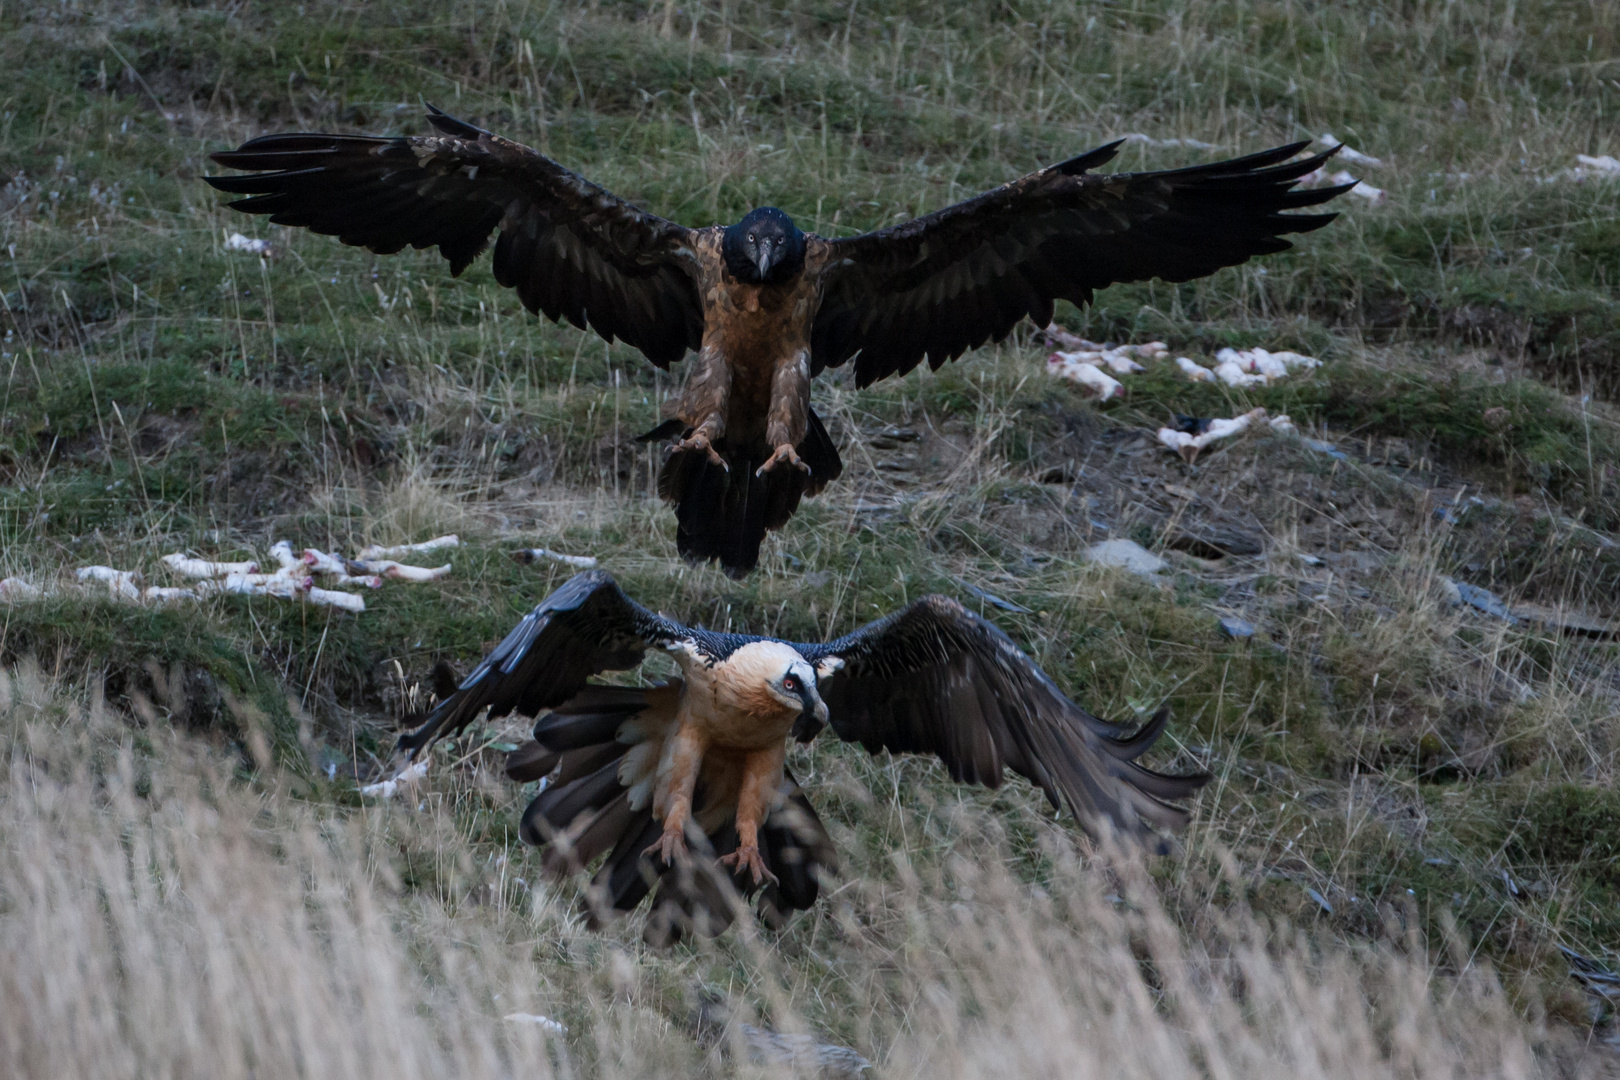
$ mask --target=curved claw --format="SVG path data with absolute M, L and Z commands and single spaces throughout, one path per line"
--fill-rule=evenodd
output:
M 699 451 L 705 453 L 710 462 L 719 466 L 729 472 L 729 465 L 713 447 L 709 437 L 700 431 L 673 444 L 671 453 L 692 450 Z
M 755 885 L 763 885 L 767 880 L 772 884 L 779 884 L 779 879 L 767 868 L 757 845 L 749 845 L 737 848 L 734 852 L 719 859 L 720 864 L 730 867 L 735 871 L 745 869 L 751 871 Z
M 771 457 L 756 470 L 756 476 L 762 476 L 784 463 L 790 464 L 794 468 L 807 475 L 811 473 L 810 467 L 800 459 L 794 447 L 790 444 L 785 443 L 776 447 Z
M 645 849 L 643 854 L 650 855 L 657 854 L 666 865 L 673 866 L 678 859 L 684 859 L 688 852 L 682 829 L 670 829 L 666 828 L 659 840 Z

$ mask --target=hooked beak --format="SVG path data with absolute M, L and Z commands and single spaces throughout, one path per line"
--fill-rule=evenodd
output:
M 762 279 L 766 276 L 770 263 L 770 251 L 768 247 L 762 247 L 756 258 L 756 265 Z
M 802 716 L 806 718 L 813 717 L 817 724 L 824 726 L 829 722 L 829 709 L 815 688 L 807 687 L 804 699 L 806 707 Z

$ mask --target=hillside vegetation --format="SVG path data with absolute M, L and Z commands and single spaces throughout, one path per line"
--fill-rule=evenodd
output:
M 0 603 L 0 1059 L 11 1076 L 690 1075 L 758 1070 L 693 1024 L 705 996 L 779 1030 L 816 1032 L 870 1057 L 877 1075 L 1586 1075 L 1614 1069 L 1608 1012 L 1572 981 L 1561 946 L 1620 967 L 1620 644 L 1601 625 L 1620 618 L 1620 184 L 1576 159 L 1620 155 L 1620 6 L 1597 2 L 866 2 L 268 3 L 224 7 L 132 1 L 0 7 L 0 574 L 50 589 L 45 599 Z M 823 235 L 844 235 L 918 215 L 1105 141 L 1132 135 L 1112 168 L 1167 168 L 1330 134 L 1382 163 L 1344 165 L 1388 199 L 1340 198 L 1341 218 L 1286 253 L 1197 282 L 1114 287 L 1058 322 L 1092 340 L 1167 342 L 1175 356 L 1257 345 L 1319 356 L 1324 366 L 1251 390 L 1189 383 L 1161 362 L 1101 406 L 1046 372 L 1047 348 L 1029 326 L 944 368 L 864 389 L 831 372 L 814 389 L 847 471 L 766 545 L 759 572 L 741 583 L 677 558 L 673 516 L 650 492 L 658 452 L 635 441 L 676 384 L 629 349 L 529 316 L 480 261 L 455 281 L 433 251 L 382 257 L 230 212 L 202 181 L 208 154 L 274 129 L 422 133 L 424 101 L 529 144 L 665 217 L 707 225 L 769 202 Z M 1179 855 L 1142 865 L 1097 851 L 1026 784 L 960 789 L 934 764 L 824 742 L 790 756 L 839 844 L 845 872 L 807 916 L 661 952 L 642 945 L 638 921 L 587 931 L 575 882 L 548 881 L 515 830 L 528 794 L 500 777 L 500 758 L 523 725 L 498 721 L 438 749 L 426 779 L 389 801 L 361 798 L 359 787 L 390 775 L 398 726 L 428 702 L 437 661 L 463 671 L 572 570 L 508 557 L 535 545 L 598 558 L 639 601 L 691 622 L 805 638 L 835 635 L 930 591 L 956 595 L 997 622 L 1096 714 L 1130 720 L 1169 702 L 1175 717 L 1154 767 L 1214 771 Z M 170 584 L 162 554 L 264 560 L 273 540 L 338 551 L 459 533 L 448 578 L 369 592 L 360 615 L 262 597 L 147 606 L 74 584 L 74 568 L 103 563 Z M 1254 433 L 1184 462 L 1152 439 L 1175 415 L 1230 417 L 1257 406 L 1289 415 L 1304 437 Z M 1086 562 L 1089 545 L 1131 538 L 1170 562 L 1151 579 Z M 1456 583 L 1488 590 L 1532 616 L 1507 620 L 1457 602 Z M 232 232 L 269 242 L 265 257 L 226 245 Z M 1253 623 L 1254 637 L 1224 636 L 1221 617 Z M 567 1032 L 502 1017 L 552 1016 Z

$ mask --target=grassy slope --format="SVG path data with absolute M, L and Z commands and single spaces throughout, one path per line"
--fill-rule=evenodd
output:
M 379 592 L 362 618 L 243 600 L 155 612 L 77 597 L 0 609 L 0 650 L 75 677 L 93 671 L 138 715 L 171 714 L 248 753 L 262 729 L 302 798 L 346 804 L 435 658 L 469 663 L 564 572 L 518 568 L 502 551 L 533 543 L 596 554 L 642 599 L 688 618 L 807 635 L 837 632 L 919 593 L 976 583 L 1032 609 L 992 615 L 1097 712 L 1123 715 L 1168 698 L 1179 717 L 1164 762 L 1203 760 L 1219 772 L 1181 865 L 1162 869 L 1171 906 L 1192 935 L 1217 888 L 1203 873 L 1227 849 L 1249 902 L 1347 940 L 1380 936 L 1393 919 L 1437 932 L 1451 919 L 1510 975 L 1518 1010 L 1583 1018 L 1551 946 L 1600 951 L 1617 937 L 1616 645 L 1502 625 L 1440 606 L 1435 574 L 1616 616 L 1620 558 L 1604 534 L 1620 526 L 1617 186 L 1540 182 L 1585 154 L 1614 154 L 1620 15 L 1609 5 L 1132 5 L 711 5 L 661 6 L 263 5 L 233 13 L 151 4 L 33 16 L 4 7 L 0 161 L 18 175 L 0 193 L 5 382 L 0 419 L 0 572 L 42 579 L 91 561 L 147 570 L 168 550 L 260 554 L 274 537 L 328 548 L 459 531 L 473 541 L 442 588 Z M 939 372 L 859 392 L 831 378 L 817 389 L 852 468 L 768 550 L 764 571 L 742 584 L 678 563 L 669 515 L 645 496 L 652 458 L 626 438 L 651 425 L 669 382 L 629 351 L 529 318 L 480 264 L 453 283 L 431 253 L 379 258 L 228 214 L 199 180 L 208 153 L 270 128 L 419 131 L 421 98 L 525 140 L 659 212 L 696 225 L 770 201 L 822 233 L 850 232 L 930 209 L 1129 131 L 1207 141 L 1233 153 L 1329 131 L 1387 162 L 1365 176 L 1392 197 L 1378 208 L 1347 200 L 1345 217 L 1286 255 L 1189 285 L 1123 287 L 1060 319 L 1092 337 L 1160 338 L 1195 355 L 1225 344 L 1297 347 L 1329 361 L 1319 374 L 1251 395 L 1191 387 L 1160 371 L 1137 379 L 1127 402 L 1098 411 L 1046 378 L 1027 334 Z M 856 877 L 896 883 L 890 848 L 938 866 L 959 803 L 1007 817 L 1016 872 L 1044 880 L 1039 807 L 1024 788 L 961 793 L 923 762 L 879 763 L 830 745 L 806 752 Z M 444 769 L 459 853 L 424 872 L 405 844 L 404 880 L 455 907 L 484 887 L 497 857 L 529 858 L 506 838 L 521 795 Z M 1226 415 L 1255 403 L 1282 410 L 1354 453 L 1341 463 L 1278 440 L 1254 439 L 1185 469 L 1136 437 L 1172 412 Z M 1177 562 L 1164 589 L 1083 567 L 1077 551 L 1108 534 L 1163 545 L 1183 526 L 1220 523 L 1265 536 L 1264 558 Z M 820 916 L 780 938 L 793 978 L 826 989 L 816 1020 L 836 1027 L 873 959 Z M 1199 161 L 1198 151 L 1127 144 L 1121 168 Z M 221 250 L 229 230 L 269 238 L 278 255 L 266 262 Z M 1259 622 L 1256 643 L 1220 639 L 1216 612 Z M 685 960 L 685 975 L 747 970 L 736 955 Z M 879 434 L 897 424 L 925 434 L 912 457 Z

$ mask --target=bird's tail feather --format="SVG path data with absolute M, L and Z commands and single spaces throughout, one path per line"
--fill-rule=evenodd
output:
M 772 450 L 762 442 L 740 447 L 721 442 L 716 448 L 727 464 L 717 465 L 701 450 L 680 450 L 671 454 L 660 472 L 658 487 L 661 497 L 676 506 L 678 551 L 689 560 L 717 560 L 732 577 L 741 577 L 755 567 L 765 532 L 782 527 L 797 509 L 803 496 L 816 494 L 842 472 L 842 461 L 820 418 L 810 410 L 805 438 L 794 448 L 811 472 L 807 474 L 785 464 L 760 477 L 755 472 L 769 457 Z
M 591 687 L 536 722 L 535 739 L 508 754 L 507 774 L 518 781 L 542 780 L 542 788 L 521 817 L 521 839 L 542 849 L 547 870 L 564 874 L 597 865 L 588 892 L 595 922 L 635 908 L 656 889 L 646 930 L 649 940 L 668 943 L 690 932 L 716 934 L 730 924 L 741 901 L 758 894 L 758 906 L 766 920 L 780 922 L 792 910 L 807 910 L 816 900 L 821 875 L 836 870 L 836 854 L 830 838 L 802 790 L 789 776 L 785 802 L 773 811 L 759 832 L 762 856 L 779 881 L 761 889 L 748 877 L 732 875 L 714 861 L 736 850 L 738 843 L 734 812 L 705 820 L 711 826 L 694 857 L 673 868 L 645 853 L 658 839 L 663 826 L 652 814 L 645 792 L 634 792 L 634 783 L 657 759 L 659 746 L 643 747 L 641 760 L 626 767 L 625 757 L 666 727 L 676 695 L 668 688 Z M 701 781 L 695 805 L 706 803 Z

